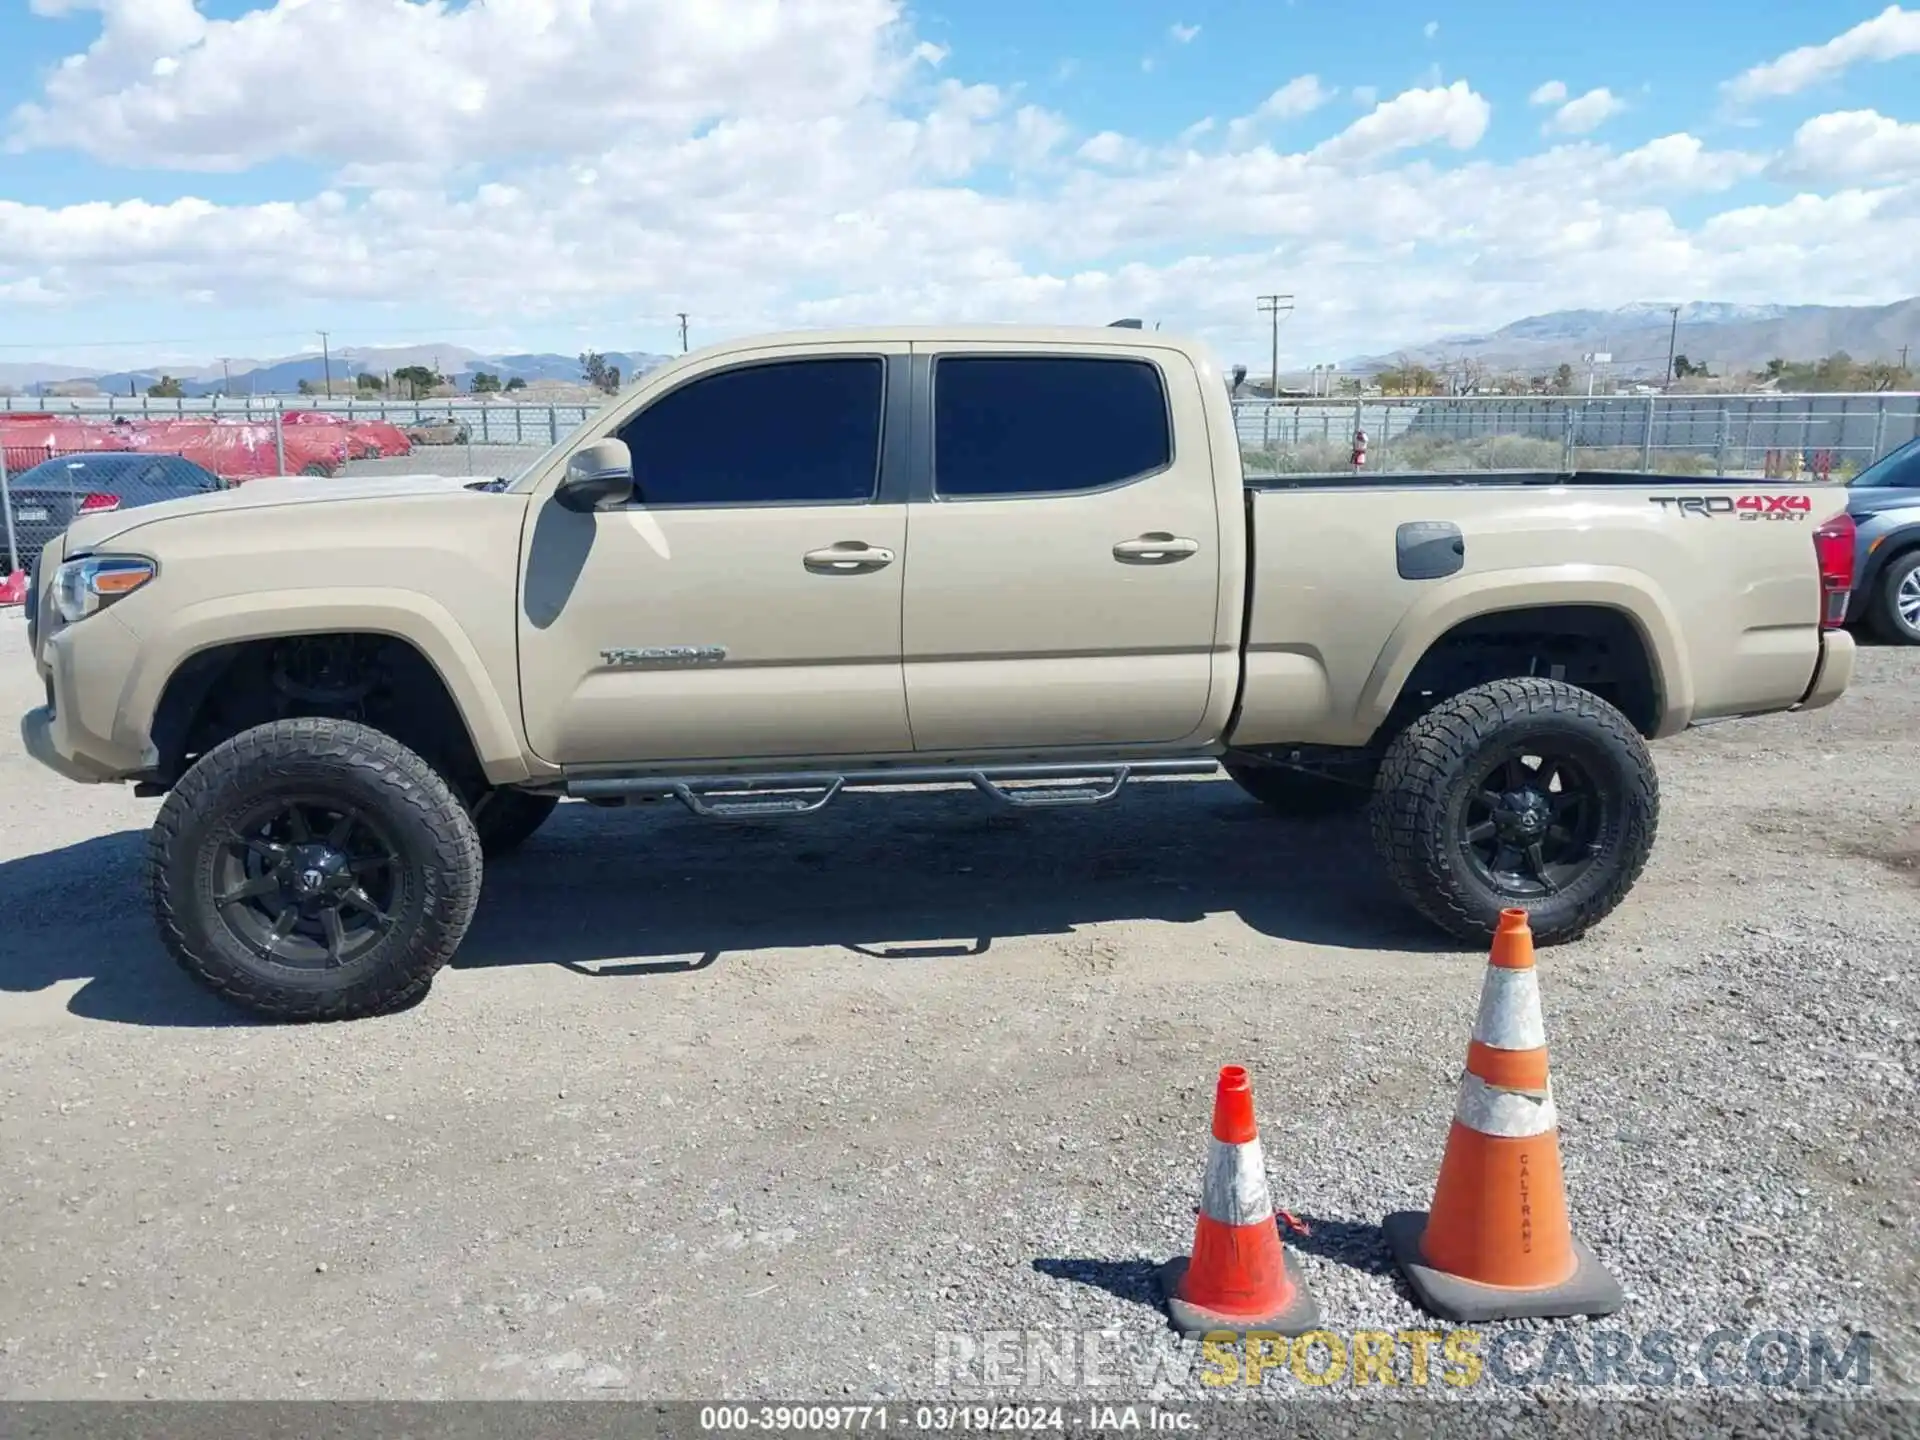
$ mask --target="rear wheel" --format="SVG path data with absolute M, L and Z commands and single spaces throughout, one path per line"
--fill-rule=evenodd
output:
M 163 940 L 179 964 L 205 985 L 249 1010 L 278 1020 L 351 1019 L 399 1008 L 420 997 L 463 939 L 477 903 L 483 869 L 479 841 L 465 807 L 425 759 L 390 737 L 366 726 L 328 718 L 279 721 L 242 732 L 202 757 L 170 792 L 151 831 L 147 860 L 149 886 Z
M 1371 808 L 1373 842 L 1403 894 L 1426 917 L 1460 939 L 1482 942 L 1492 934 L 1502 908 L 1524 907 L 1537 940 L 1544 944 L 1575 938 L 1610 913 L 1633 887 L 1650 852 L 1658 821 L 1658 781 L 1646 744 L 1623 714 L 1593 694 L 1560 682 L 1525 677 L 1484 684 L 1443 702 L 1410 725 L 1387 749 Z
M 1885 639 L 1893 642 L 1913 645 L 1920 644 L 1920 550 L 1894 558 L 1887 566 L 1876 585 L 1871 612 L 1874 629 Z

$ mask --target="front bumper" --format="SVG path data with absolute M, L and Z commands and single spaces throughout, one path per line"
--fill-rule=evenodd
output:
M 69 780 L 81 783 L 106 783 L 120 778 L 107 767 L 65 747 L 57 732 L 56 712 L 51 707 L 37 707 L 21 717 L 20 730 L 25 750 L 32 758 Z
M 1856 658 L 1856 647 L 1853 635 L 1843 630 L 1822 630 L 1821 635 L 1821 654 L 1808 692 L 1794 708 L 1800 711 L 1819 709 L 1832 704 L 1847 688 L 1853 677 Z
M 65 778 L 86 784 L 135 779 L 152 768 L 145 735 L 135 734 L 122 713 L 122 689 L 137 664 L 139 639 L 110 611 L 42 636 L 38 664 L 47 692 L 47 705 L 26 712 L 19 727 L 27 754 Z

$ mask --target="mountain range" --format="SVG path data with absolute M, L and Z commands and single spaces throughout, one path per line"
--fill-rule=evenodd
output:
M 1670 337 L 1675 352 L 1718 373 L 1762 369 L 1772 357 L 1805 362 L 1843 351 L 1857 360 L 1898 360 L 1904 351 L 1920 351 L 1920 296 L 1884 306 L 1738 305 L 1713 301 L 1679 305 L 1677 334 L 1673 330 L 1674 307 L 1664 303 L 1642 303 L 1611 310 L 1572 310 L 1527 317 L 1487 334 L 1450 335 L 1390 352 L 1351 358 L 1342 369 L 1371 374 L 1401 363 L 1420 363 L 1441 371 L 1467 361 L 1495 372 L 1548 373 L 1564 362 L 1583 370 L 1583 356 L 1592 352 L 1612 354 L 1610 373 L 1619 378 L 1657 378 L 1665 374 Z
M 1576 309 L 1526 317 L 1487 334 L 1456 334 L 1350 359 L 1340 367 L 1349 373 L 1371 374 L 1401 363 L 1419 363 L 1443 371 L 1467 361 L 1496 373 L 1549 373 L 1563 362 L 1582 370 L 1585 354 L 1609 353 L 1614 378 L 1658 378 L 1665 373 L 1674 308 L 1667 303 L 1645 302 L 1608 310 Z M 1904 351 L 1920 351 L 1920 296 L 1883 306 L 1744 305 L 1710 301 L 1681 304 L 1674 350 L 1717 373 L 1762 368 L 1773 357 L 1806 362 L 1843 350 L 1858 360 L 1898 360 Z M 505 380 L 580 382 L 578 358 L 554 353 L 484 353 L 451 344 L 423 344 L 400 347 L 344 348 L 326 359 L 316 352 L 270 360 L 237 359 L 191 368 L 166 367 L 189 395 L 292 394 L 302 380 L 319 384 L 329 363 L 336 382 L 364 372 L 385 375 L 412 364 L 432 366 L 464 390 L 474 374 L 485 370 Z M 0 362 L 0 384 L 31 394 L 51 384 L 88 381 L 107 394 L 142 394 L 162 377 L 160 368 L 98 374 L 72 365 Z M 630 378 L 667 361 L 665 354 L 614 351 L 605 358 Z
M 72 366 L 23 362 L 0 363 L 0 383 L 33 395 L 47 386 L 89 381 L 105 394 L 143 394 L 165 374 L 178 380 L 187 396 L 295 393 L 302 380 L 321 385 L 329 369 L 336 384 L 362 373 L 386 376 L 399 369 L 418 364 L 434 368 L 464 390 L 475 373 L 486 372 L 506 380 L 582 382 L 578 357 L 547 353 L 488 354 L 449 344 L 343 349 L 326 356 L 316 352 L 271 360 L 239 359 L 195 367 L 174 366 L 98 373 Z M 619 367 L 624 377 L 639 375 L 671 358 L 657 353 L 604 351 L 608 363 Z

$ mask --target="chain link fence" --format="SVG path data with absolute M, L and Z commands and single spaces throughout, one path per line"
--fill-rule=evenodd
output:
M 1296 399 L 1235 401 L 1234 416 L 1244 463 L 1251 476 L 1494 470 L 1612 470 L 1746 478 L 1844 480 L 1920 433 L 1920 394 L 1890 394 Z M 452 477 L 511 478 L 594 414 L 594 405 L 461 399 L 416 401 L 264 397 L 0 399 L 0 577 L 25 569 L 42 543 L 83 511 L 165 498 L 191 478 L 136 466 L 110 475 L 112 454 L 186 459 L 224 486 L 272 475 L 436 474 Z
M 1236 400 L 1236 428 L 1246 468 L 1254 475 L 1481 470 L 1611 470 L 1727 477 L 1845 479 L 1920 432 L 1920 394 L 1818 395 L 1392 398 Z M 1354 463 L 1364 435 L 1364 461 Z

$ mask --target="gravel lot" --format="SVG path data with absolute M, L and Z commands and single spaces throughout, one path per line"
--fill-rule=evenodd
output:
M 0 1396 L 52 1397 L 826 1397 L 1213 1394 L 1151 1303 L 1150 1267 L 1190 1243 L 1215 1067 L 1251 1065 L 1276 1199 L 1312 1229 L 1292 1242 L 1333 1329 L 1421 1327 L 1373 1224 L 1429 1196 L 1485 959 L 1438 943 L 1385 889 L 1356 824 L 1300 826 L 1270 817 L 1225 781 L 1145 785 L 1114 810 L 1005 817 L 965 794 L 851 799 L 796 825 L 710 825 L 665 805 L 612 813 L 569 804 L 522 854 L 496 864 L 463 957 L 408 1014 L 327 1028 L 255 1027 L 177 975 L 153 936 L 138 878 L 151 801 L 61 783 L 25 759 L 9 726 L 0 757 Z M 1920 933 L 1920 652 L 1867 648 L 1856 690 L 1826 713 L 1718 726 L 1657 747 L 1667 803 L 1653 866 L 1626 907 L 1590 939 L 1543 954 L 1543 977 L 1574 1223 L 1628 1290 L 1628 1310 L 1607 1322 L 1540 1326 L 1517 1356 L 1560 1334 L 1673 1332 L 1683 1355 L 1713 1330 L 1875 1333 L 1873 1391 L 1914 1393 L 1917 1301 L 1916 933 Z M 1034 1330 L 1055 1347 L 1101 1330 L 1100 1383 L 1000 1388 L 952 1335 Z M 38 692 L 17 612 L 0 616 L 0 711 L 24 710 Z M 1267 1393 L 1332 1395 L 1280 1374 Z

